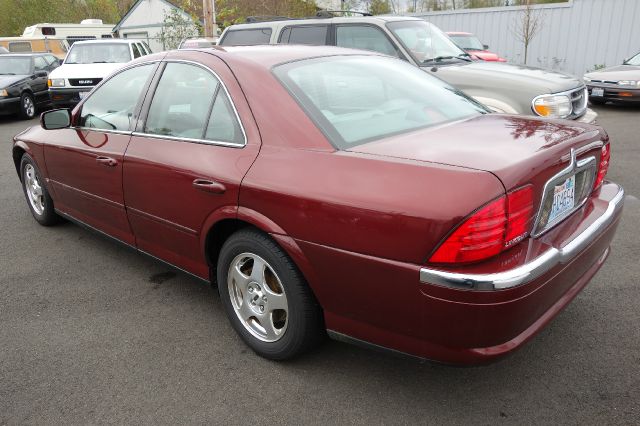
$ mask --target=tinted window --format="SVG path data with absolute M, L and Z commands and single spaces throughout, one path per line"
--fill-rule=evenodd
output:
M 18 41 L 20 42 L 9 42 L 9 51 L 12 52 L 30 52 L 32 51 L 32 47 L 30 42 Z
M 397 51 L 383 32 L 378 28 L 371 26 L 364 26 L 350 25 L 346 26 L 338 26 L 336 31 L 336 46 L 374 51 L 393 56 L 398 56 Z
M 136 44 L 132 44 L 133 56 L 134 58 L 138 58 L 138 57 L 142 56 Z
M 197 66 L 179 63 L 168 63 L 165 69 L 155 92 L 150 108 L 145 128 L 146 133 L 194 139 L 203 139 L 214 96 L 219 84 L 216 78 L 209 71 Z
M 285 29 L 281 34 L 281 38 L 280 43 L 314 45 L 325 45 L 326 43 L 327 31 L 328 27 L 323 25 L 324 26 L 298 26 Z
M 345 148 L 392 135 L 486 113 L 485 108 L 459 91 L 440 80 L 403 61 L 378 56 L 352 56 L 348 57 L 334 57 L 299 61 L 281 65 L 275 68 L 275 74 L 293 94 L 310 117 L 338 148 Z
M 227 142 L 240 144 L 244 144 L 244 137 L 228 96 L 224 90 L 219 89 L 212 110 L 211 116 L 208 123 L 205 138 L 209 140 Z
M 221 44 L 226 45 L 246 45 L 269 44 L 270 38 L 272 32 L 270 28 L 259 28 L 261 29 L 239 30 L 226 31 L 227 32 Z
M 49 55 L 45 55 L 44 58 L 48 65 L 56 64 L 56 65 L 58 64 L 58 60 L 55 56 Z
M 148 54 L 148 53 L 142 43 L 137 43 L 138 48 L 142 56 L 144 56 Z
M 140 66 L 126 70 L 116 75 L 91 94 L 82 107 L 80 122 L 81 127 L 109 130 L 129 131 L 133 129 L 133 114 L 142 92 L 155 66 L 154 64 Z
M 47 62 L 45 61 L 44 57 L 43 57 L 37 56 L 39 57 L 34 57 L 34 69 L 37 71 L 47 70 L 48 66 Z

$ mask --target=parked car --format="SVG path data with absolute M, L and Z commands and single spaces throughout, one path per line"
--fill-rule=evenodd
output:
M 224 31 L 219 42 L 220 46 L 241 45 L 278 44 L 335 45 L 345 47 L 377 51 L 409 62 L 455 86 L 485 105 L 498 112 L 571 119 L 593 124 L 598 114 L 587 108 L 586 88 L 583 82 L 571 76 L 552 71 L 502 63 L 473 61 L 438 28 L 422 19 L 396 16 L 365 16 L 340 18 L 288 20 L 232 25 Z
M 488 361 L 514 351 L 547 324 L 588 282 L 605 261 L 621 212 L 625 193 L 620 186 L 604 180 L 609 163 L 609 138 L 602 128 L 575 122 L 490 113 L 485 107 L 453 87 L 407 63 L 375 53 L 328 47 L 260 46 L 168 52 L 138 59 L 106 79 L 74 109 L 45 112 L 39 125 L 14 137 L 13 156 L 32 215 L 41 225 L 52 225 L 62 217 L 77 221 L 205 280 L 216 279 L 223 307 L 237 333 L 256 353 L 271 359 L 288 359 L 316 345 L 327 330 L 335 338 L 364 342 L 439 361 L 464 364 Z
M 20 118 L 29 119 L 34 118 L 38 108 L 48 106 L 50 102 L 47 86 L 47 78 L 50 72 L 59 66 L 58 59 L 50 54 L 13 54 L 9 53 L 0 55 L 0 114 L 19 114 Z
M 505 62 L 508 61 L 497 54 L 489 51 L 489 46 L 482 44 L 478 38 L 474 34 L 466 32 L 448 32 L 446 33 L 456 45 L 474 57 L 481 60 L 493 62 Z
M 5 48 L 10 52 L 15 53 L 50 53 L 56 56 L 58 59 L 63 60 L 67 53 L 69 48 L 69 44 L 66 39 L 53 37 L 39 36 L 34 36 L 30 37 L 0 37 L 0 47 Z
M 192 38 L 187 38 L 182 41 L 177 49 L 203 48 L 212 47 L 217 45 L 218 37 L 194 37 Z
M 144 42 L 132 39 L 114 40 L 105 40 L 79 41 L 73 44 L 62 65 L 51 74 L 48 83 L 50 93 L 53 104 L 59 107 L 67 107 L 74 106 L 85 96 L 104 78 L 133 59 L 150 54 L 150 51 Z
M 584 79 L 589 92 L 589 100 L 595 104 L 602 104 L 608 101 L 629 103 L 630 102 L 636 103 L 640 101 L 640 52 L 634 56 L 624 61 L 622 65 L 607 68 L 585 74 Z

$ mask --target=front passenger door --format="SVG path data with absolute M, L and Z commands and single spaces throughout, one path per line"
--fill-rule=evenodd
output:
M 139 64 L 120 72 L 94 90 L 80 107 L 73 120 L 74 128 L 51 131 L 52 144 L 45 145 L 45 158 L 51 182 L 60 199 L 56 207 L 76 219 L 131 245 L 135 243 L 126 215 L 122 186 L 123 166 L 124 155 L 137 119 L 138 110 L 157 64 Z

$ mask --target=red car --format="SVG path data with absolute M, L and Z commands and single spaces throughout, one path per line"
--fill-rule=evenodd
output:
M 320 343 L 326 331 L 338 339 L 360 342 L 446 363 L 472 364 L 490 361 L 519 348 L 566 306 L 597 272 L 607 257 L 623 205 L 623 188 L 604 180 L 609 162 L 609 139 L 601 128 L 575 122 L 493 114 L 458 90 L 403 61 L 371 53 L 329 47 L 257 46 L 168 52 L 139 58 L 101 83 L 73 111 L 55 110 L 42 114 L 41 125 L 26 130 L 14 138 L 13 156 L 32 215 L 41 225 L 52 225 L 63 217 L 85 225 L 200 278 L 217 282 L 222 302 L 233 327 L 255 352 L 270 359 L 288 359 Z
M 445 33 L 454 41 L 454 43 L 471 55 L 481 60 L 488 61 L 503 62 L 507 62 L 507 59 L 501 57 L 497 54 L 489 51 L 489 47 L 487 45 L 483 45 L 477 37 L 471 33 L 463 32 L 449 32 Z

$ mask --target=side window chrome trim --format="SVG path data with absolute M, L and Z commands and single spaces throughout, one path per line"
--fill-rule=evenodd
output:
M 212 145 L 229 147 L 236 148 L 243 148 L 246 146 L 246 142 L 243 144 L 229 142 L 209 140 L 202 139 L 188 138 L 174 136 L 160 135 L 141 132 L 133 132 L 132 136 L 144 137 L 151 138 L 167 140 L 179 141 L 192 143 Z
M 70 129 L 77 130 L 95 131 L 97 132 L 115 134 L 126 135 L 130 135 L 133 133 L 131 130 L 127 131 L 116 130 L 102 129 L 89 127 L 79 126 L 75 126 Z
M 248 141 L 243 123 L 236 108 L 235 104 L 224 82 L 217 73 L 206 65 L 196 62 L 187 60 L 175 59 L 170 59 L 166 60 L 163 60 L 164 63 L 183 63 L 197 66 L 204 69 L 209 72 L 215 77 L 219 84 L 223 89 L 232 107 L 236 119 L 242 133 L 243 143 L 238 143 L 201 139 L 185 138 L 174 136 L 159 135 L 143 132 L 133 132 L 133 136 L 141 136 L 162 139 L 183 141 L 186 142 L 224 146 L 228 147 L 241 148 L 247 145 Z M 157 85 L 153 94 L 155 97 L 155 91 L 157 91 Z M 207 119 L 211 119 L 210 115 Z

